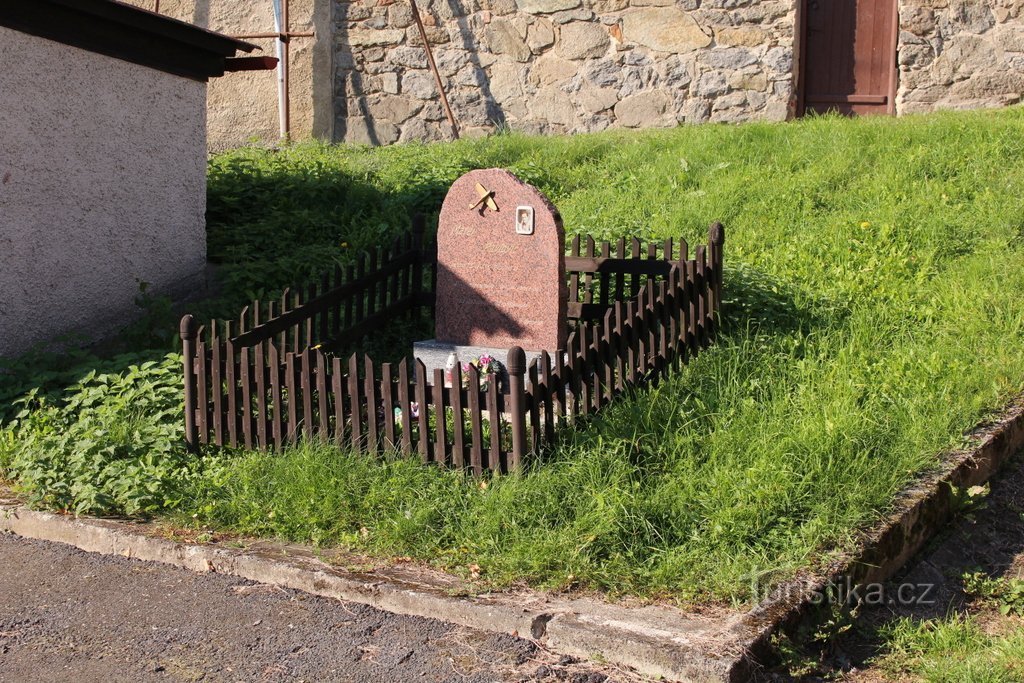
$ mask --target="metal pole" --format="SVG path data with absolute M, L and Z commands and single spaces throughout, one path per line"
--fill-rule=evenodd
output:
M 285 11 L 282 7 L 282 0 L 273 0 L 275 30 L 278 35 L 276 50 L 278 60 L 278 67 L 279 129 L 281 138 L 287 141 L 289 134 L 289 115 L 287 102 L 288 96 L 287 90 L 288 86 L 287 41 L 285 19 Z
M 415 0 L 409 0 L 413 17 L 424 45 L 429 66 L 433 74 L 442 102 L 447 118 L 452 128 L 454 138 L 458 140 L 459 136 L 458 127 L 449 103 L 447 97 L 442 80 L 436 65 Z

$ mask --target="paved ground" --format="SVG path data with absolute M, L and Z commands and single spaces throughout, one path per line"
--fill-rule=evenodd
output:
M 157 564 L 86 553 L 70 547 L 0 534 L 0 682 L 176 681 L 364 681 L 376 683 L 423 681 L 478 683 L 494 681 L 565 681 L 577 683 L 636 680 L 624 672 L 600 671 L 545 652 L 531 642 L 509 636 L 478 632 L 434 620 L 394 615 L 365 606 L 335 601 L 219 575 L 201 574 Z

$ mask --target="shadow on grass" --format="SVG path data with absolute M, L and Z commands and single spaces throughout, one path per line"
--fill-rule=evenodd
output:
M 409 184 L 400 192 L 386 193 L 353 175 L 315 163 L 267 163 L 276 155 L 272 150 L 242 150 L 211 162 L 208 185 L 207 224 L 209 261 L 218 265 L 218 296 L 178 307 L 165 298 L 140 296 L 138 317 L 110 338 L 91 342 L 74 333 L 43 342 L 16 358 L 0 358 L 0 427 L 23 409 L 13 403 L 28 392 L 54 405 L 65 391 L 91 373 L 122 374 L 134 365 L 163 359 L 167 354 L 181 351 L 177 325 L 184 308 L 201 320 L 215 318 L 233 319 L 252 298 L 276 299 L 285 288 L 308 285 L 336 265 L 348 265 L 360 251 L 391 242 L 394 237 L 410 229 L 410 216 L 420 211 L 428 216 L 428 232 L 436 222 L 436 214 L 448 187 L 435 178 Z M 425 325 L 421 316 L 386 327 L 353 350 L 366 350 L 385 361 L 392 360 L 390 347 L 428 336 L 433 324 Z

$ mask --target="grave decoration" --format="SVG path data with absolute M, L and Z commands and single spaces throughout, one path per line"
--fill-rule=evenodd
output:
M 190 315 L 181 319 L 186 443 L 197 451 L 203 444 L 268 450 L 311 439 L 374 455 L 394 451 L 417 455 L 422 461 L 480 474 L 519 468 L 557 442 L 557 434 L 602 409 L 624 391 L 657 380 L 693 357 L 715 340 L 721 301 L 724 229 L 712 224 L 707 243 L 691 250 L 685 240 L 596 242 L 590 237 L 574 236 L 567 251 L 560 215 L 543 194 L 505 170 L 474 170 L 455 182 L 441 207 L 436 246 L 425 239 L 425 218 L 413 217 L 412 230 L 297 291 L 287 291 L 275 301 L 255 301 L 232 320 L 211 321 L 204 328 Z M 435 339 L 414 344 L 415 357 L 396 363 L 378 363 L 363 351 L 340 356 L 391 323 L 406 324 L 433 313 Z

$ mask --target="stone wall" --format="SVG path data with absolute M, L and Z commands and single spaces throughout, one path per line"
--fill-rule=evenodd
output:
M 899 75 L 897 113 L 905 114 L 952 108 L 962 109 L 1001 106 L 1018 102 L 1024 92 L 1024 0 L 900 0 Z
M 793 98 L 793 44 L 796 2 L 786 0 L 423 0 L 419 11 L 463 135 L 481 135 L 503 126 L 530 133 L 577 133 L 620 127 L 676 126 L 679 122 L 785 120 Z M 343 0 L 334 2 L 336 140 L 376 144 L 446 138 L 450 134 L 418 32 L 406 0 Z

